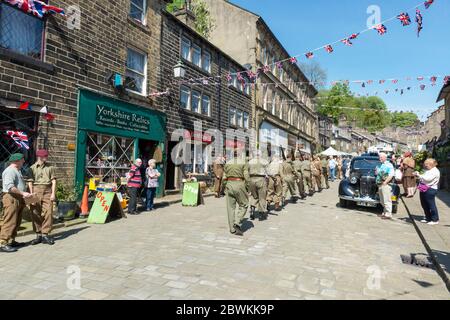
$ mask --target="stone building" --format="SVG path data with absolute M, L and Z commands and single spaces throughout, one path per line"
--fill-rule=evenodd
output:
M 439 139 L 444 131 L 442 130 L 445 126 L 445 105 L 442 106 L 435 110 L 431 114 L 423 124 L 422 129 L 423 134 L 421 136 L 421 143 L 425 143 L 434 139 Z
M 331 146 L 332 132 L 333 122 L 331 118 L 319 115 L 319 120 L 318 118 L 319 124 L 319 139 L 322 150 L 326 150 L 327 149 Z
M 244 72 L 245 68 L 194 30 L 195 15 L 189 10 L 184 9 L 171 14 L 165 11 L 163 15 L 161 45 L 161 79 L 160 90 L 170 89 L 170 96 L 158 98 L 158 106 L 167 116 L 168 156 L 177 151 L 178 138 L 170 139 L 175 130 L 180 129 L 186 130 L 187 138 L 191 143 L 191 163 L 175 163 L 171 156 L 167 158 L 167 169 L 166 190 L 179 190 L 183 178 L 194 175 L 199 179 L 208 179 L 212 171 L 212 159 L 209 155 L 219 138 L 215 134 L 222 135 L 224 150 L 219 150 L 225 153 L 236 147 L 244 148 L 244 142 L 248 148 L 249 140 L 245 137 L 252 124 L 252 87 L 248 78 L 243 75 L 242 82 L 233 77 L 229 82 L 227 78 L 228 73 Z M 181 79 L 174 79 L 174 67 L 180 60 L 185 70 L 185 76 Z M 237 139 L 227 139 L 226 129 L 238 130 Z M 195 127 L 195 123 L 201 124 L 201 128 Z
M 50 150 L 51 160 L 58 168 L 58 173 L 65 177 L 62 181 L 72 182 L 74 176 L 79 185 L 93 177 L 98 176 L 105 182 L 121 183 L 131 161 L 137 157 L 150 158 L 158 150 L 160 166 L 164 162 L 166 145 L 166 121 L 164 113 L 155 110 L 156 103 L 147 95 L 157 89 L 159 80 L 161 17 L 161 11 L 167 1 L 119 0 L 115 1 L 99 0 L 87 1 L 55 0 L 50 3 L 66 10 L 67 18 L 52 14 L 41 19 L 0 1 L 0 121 L 1 125 L 0 162 L 2 169 L 10 153 L 21 151 L 26 154 L 27 166 L 33 161 L 36 148 L 46 147 Z M 7 131 L 23 133 L 29 140 L 24 144 L 16 144 Z M 53 120 L 46 111 L 55 116 Z
M 211 41 L 254 73 L 259 75 L 253 97 L 253 126 L 260 131 L 259 140 L 260 144 L 275 145 L 281 147 L 279 152 L 286 153 L 298 149 L 306 153 L 314 152 L 319 145 L 319 136 L 318 119 L 316 114 L 313 100 L 317 92 L 295 62 L 289 60 L 290 55 L 273 33 L 261 16 L 240 7 L 226 0 L 205 0 L 216 25 L 211 35 Z M 280 60 L 286 60 L 282 63 L 276 64 Z

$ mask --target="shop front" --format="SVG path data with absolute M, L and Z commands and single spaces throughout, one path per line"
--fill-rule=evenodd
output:
M 94 179 L 98 182 L 114 185 L 123 191 L 126 185 L 126 175 L 135 159 L 139 158 L 143 159 L 143 174 L 149 159 L 157 160 L 157 169 L 161 172 L 160 185 L 157 192 L 158 197 L 162 195 L 164 190 L 164 178 L 166 117 L 163 113 L 104 96 L 85 90 L 79 90 L 77 151 L 76 156 L 76 185 L 85 185 Z
M 267 147 L 269 157 L 276 155 L 281 156 L 285 156 L 287 155 L 289 143 L 288 142 L 288 133 L 285 131 L 277 127 L 266 121 L 262 121 L 259 132 L 259 138 L 260 144 L 263 148 Z

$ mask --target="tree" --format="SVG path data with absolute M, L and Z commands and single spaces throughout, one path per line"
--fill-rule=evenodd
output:
M 311 83 L 312 82 L 313 82 L 315 87 L 321 90 L 324 86 L 324 84 L 327 80 L 327 73 L 320 65 L 317 61 L 313 61 L 309 63 L 299 63 L 299 66 L 302 71 Z
M 400 111 L 402 112 L 395 112 L 391 113 L 391 124 L 396 127 L 410 127 L 416 125 L 419 121 L 418 117 L 415 113 L 411 112 L 406 112 Z

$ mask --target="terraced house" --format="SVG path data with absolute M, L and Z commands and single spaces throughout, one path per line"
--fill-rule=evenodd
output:
M 289 61 L 290 55 L 273 33 L 262 17 L 225 0 L 206 0 L 216 26 L 213 31 L 211 37 L 212 42 L 249 69 L 256 73 L 258 69 L 267 66 L 271 69 L 262 73 L 258 79 L 256 89 L 253 96 L 253 126 L 260 131 L 259 142 L 281 146 L 281 152 L 286 153 L 295 149 L 299 149 L 305 153 L 314 152 L 320 145 L 319 139 L 318 120 L 315 110 L 313 99 L 317 94 L 317 90 L 310 83 L 297 64 Z M 275 63 L 281 60 L 288 60 L 280 64 Z

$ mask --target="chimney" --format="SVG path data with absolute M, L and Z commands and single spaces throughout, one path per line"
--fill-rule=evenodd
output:
M 196 19 L 195 15 L 192 10 L 192 5 L 191 0 L 186 0 L 183 8 L 172 13 L 178 18 L 178 19 L 190 27 L 190 28 L 195 29 L 195 23 Z

